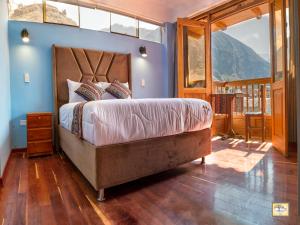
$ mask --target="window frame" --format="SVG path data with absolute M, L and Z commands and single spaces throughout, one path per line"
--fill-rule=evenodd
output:
M 7 0 L 7 7 L 8 15 L 7 13 L 8 17 L 8 20 L 23 22 L 41 23 L 44 23 L 44 0 L 40 0 L 42 7 L 42 16 L 41 21 L 32 21 L 24 19 L 10 19 L 10 15 L 11 17 L 10 12 L 11 12 L 10 7 L 10 2 L 13 2 L 13 0 Z
M 156 23 L 154 22 L 150 22 L 146 20 L 140 19 L 137 17 L 132 16 L 121 12 L 116 12 L 101 8 L 97 7 L 95 9 L 103 11 L 109 13 L 109 18 L 110 22 L 109 27 L 109 31 L 98 30 L 94 29 L 85 28 L 81 28 L 81 20 L 80 7 L 85 8 L 94 9 L 91 7 L 78 5 L 78 4 L 67 3 L 53 0 L 42 0 L 42 22 L 38 21 L 30 21 L 28 22 L 37 23 L 41 23 L 59 25 L 74 27 L 81 29 L 90 30 L 98 32 L 112 33 L 113 34 L 121 35 L 138 39 L 145 41 L 148 41 L 153 43 L 162 44 L 163 40 L 163 24 Z M 76 6 L 78 11 L 78 25 L 67 24 L 61 23 L 57 23 L 49 21 L 47 21 L 47 1 L 51 1 L 61 3 L 68 5 Z M 136 31 L 136 35 L 132 35 L 119 32 L 115 31 L 112 31 L 112 13 L 118 15 L 126 17 L 133 19 L 137 21 Z M 160 40 L 159 42 L 151 40 L 147 40 L 140 38 L 140 22 L 148 23 L 159 27 L 160 35 Z M 9 20 L 14 21 L 27 21 L 20 19 L 20 20 L 8 18 Z M 8 13 L 9 16 L 10 11 L 9 7 L 7 7 Z M 7 0 L 9 2 L 14 0 Z
M 107 10 L 97 8 L 93 8 L 84 6 L 78 6 L 79 8 L 79 28 L 82 29 L 94 31 L 99 32 L 111 33 L 111 12 Z M 96 29 L 85 28 L 81 27 L 81 19 L 80 8 L 94 9 L 96 10 L 103 11 L 109 13 L 109 31 L 98 30 Z
M 162 40 L 163 36 L 162 35 L 163 31 L 163 27 L 160 25 L 152 23 L 142 20 L 139 19 L 138 22 L 138 31 L 139 37 L 138 37 L 140 40 L 152 42 L 162 44 Z M 142 39 L 140 36 L 140 22 L 146 23 L 157 26 L 159 27 L 160 35 L 160 41 L 158 42 L 151 40 Z
M 43 0 L 43 23 L 50 24 L 62 25 L 67 26 L 80 28 L 80 10 L 78 5 L 67 3 L 61 2 L 50 0 Z M 50 22 L 46 20 L 47 16 L 47 1 L 49 1 L 61 3 L 68 5 L 72 5 L 77 7 L 78 15 L 78 25 L 74 25 L 61 23 Z
M 132 17 L 122 14 L 118 13 L 110 12 L 110 33 L 121 35 L 122 35 L 135 38 L 139 39 L 139 19 Z M 133 19 L 135 19 L 137 21 L 136 34 L 135 36 L 133 35 L 122 33 L 116 31 L 112 31 L 112 13 L 118 15 L 126 17 Z

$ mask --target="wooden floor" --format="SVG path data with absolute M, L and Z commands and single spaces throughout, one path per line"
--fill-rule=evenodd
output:
M 286 159 L 271 148 L 269 143 L 255 143 L 247 144 L 240 140 L 228 140 L 224 141 L 213 138 L 213 154 L 207 158 L 207 165 L 200 165 L 200 161 L 187 164 L 173 170 L 113 188 L 108 189 L 106 193 L 107 200 L 103 203 L 97 203 L 96 198 L 96 193 L 82 176 L 67 159 L 60 155 L 27 160 L 22 153 L 14 153 L 9 165 L 9 171 L 5 186 L 0 191 L 0 225 L 15 224 L 47 224 L 52 225 L 59 224 L 88 224 L 92 225 L 103 224 L 158 224 L 162 225 L 171 224 L 231 225 L 238 224 L 260 224 L 265 225 L 288 224 L 293 225 L 300 224 L 299 219 L 296 215 L 297 207 L 297 173 L 296 156 Z M 272 216 L 272 202 L 290 202 L 290 216 L 276 218 Z

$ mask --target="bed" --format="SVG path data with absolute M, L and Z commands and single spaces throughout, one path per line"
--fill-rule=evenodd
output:
M 61 47 L 53 45 L 53 74 L 55 117 L 56 146 L 61 148 L 68 157 L 80 171 L 98 193 L 98 201 L 104 201 L 104 189 L 174 168 L 179 165 L 207 156 L 211 153 L 211 109 L 208 103 L 198 101 L 194 99 L 153 99 L 103 100 L 99 102 L 89 102 L 84 106 L 83 121 L 83 139 L 79 138 L 70 131 L 70 126 L 74 104 L 68 103 L 68 94 L 67 79 L 80 82 L 88 80 L 95 82 L 110 82 L 117 80 L 123 83 L 128 83 L 131 89 L 131 69 L 130 54 L 117 53 L 77 48 Z M 148 112 L 153 110 L 154 117 Z M 196 121 L 200 119 L 201 123 Z

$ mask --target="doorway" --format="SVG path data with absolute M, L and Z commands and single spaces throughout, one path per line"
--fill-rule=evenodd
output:
M 245 137 L 247 131 L 251 134 L 251 140 L 263 138 L 268 141 L 272 140 L 271 95 L 271 75 L 270 30 L 270 20 L 268 4 L 263 4 L 249 9 L 223 18 L 211 24 L 212 73 L 213 81 L 213 93 L 216 97 L 212 103 L 215 110 L 214 130 L 215 134 L 225 134 L 227 131 L 228 123 L 231 122 L 232 129 L 235 135 L 239 137 Z M 228 96 L 232 97 L 233 104 L 232 111 L 228 112 L 222 109 L 227 106 L 222 99 Z M 245 114 L 251 114 L 255 115 L 249 120 L 251 127 L 256 128 L 250 131 L 246 130 Z M 233 114 L 230 122 L 228 118 L 229 113 Z M 264 124 L 264 131 L 261 131 L 262 124 Z M 263 116 L 255 116 L 261 112 Z
M 288 10 L 288 0 L 260 1 L 255 2 L 246 0 L 239 3 L 227 4 L 190 19 L 179 19 L 177 24 L 178 58 L 178 89 L 179 97 L 192 97 L 204 99 L 213 103 L 213 96 L 217 93 L 244 93 L 239 98 L 235 98 L 232 108 L 233 113 L 231 117 L 221 115 L 215 117 L 213 125 L 213 133 L 231 131 L 242 135 L 245 131 L 245 112 L 254 112 L 264 111 L 265 125 L 266 129 L 264 133 L 268 139 L 272 141 L 273 146 L 284 155 L 288 156 L 288 134 L 289 130 L 288 117 L 294 109 L 288 109 L 287 99 L 288 95 L 293 96 L 295 92 L 288 91 L 289 67 L 289 26 L 283 26 L 289 22 Z M 198 48 L 199 52 L 191 51 L 191 38 L 198 38 L 203 35 L 202 48 Z M 197 67 L 189 61 L 197 62 L 196 56 L 202 53 L 202 69 L 191 71 L 192 67 Z M 254 119 L 251 123 L 259 126 L 259 121 Z M 229 119 L 233 121 L 229 130 L 228 123 Z M 260 135 L 255 130 L 253 136 Z M 203 32 L 197 32 L 198 27 Z M 260 87 L 264 88 L 260 93 Z M 215 44 L 219 42 L 219 47 Z

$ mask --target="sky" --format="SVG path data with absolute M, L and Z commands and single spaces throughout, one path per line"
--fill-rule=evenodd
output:
M 269 22 L 269 15 L 267 14 L 260 19 L 256 19 L 256 18 L 236 24 L 227 28 L 224 32 L 225 33 L 231 36 L 245 44 L 251 48 L 258 54 L 263 58 L 270 62 L 270 45 Z

